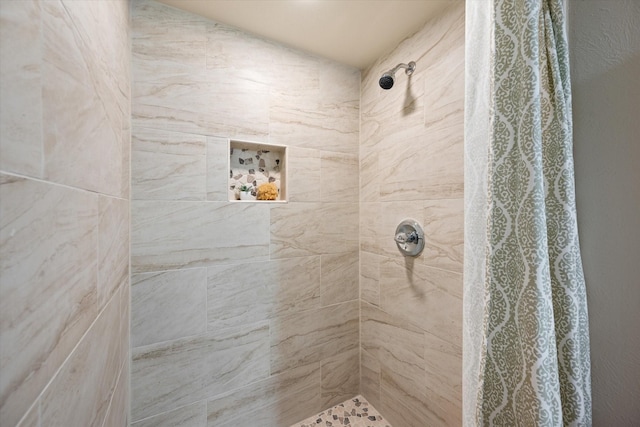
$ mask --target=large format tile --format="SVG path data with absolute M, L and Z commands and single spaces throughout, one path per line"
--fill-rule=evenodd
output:
M 321 160 L 321 197 L 323 202 L 359 202 L 359 197 L 358 156 L 354 155 L 324 151 L 322 151 Z
M 328 358 L 321 362 L 321 388 L 322 408 L 327 408 L 350 398 L 359 393 L 360 353 L 359 348 L 354 349 Z
M 360 297 L 362 300 L 374 305 L 379 306 L 380 302 L 380 287 L 379 283 L 380 279 L 380 264 L 383 258 L 382 256 L 363 251 L 360 251 L 360 275 L 359 279 L 360 289 Z
M 423 258 L 426 265 L 462 273 L 463 266 L 464 226 L 464 199 L 442 199 L 440 200 L 429 200 L 425 202 L 425 210 L 421 220 L 424 229 L 425 239 L 425 245 Z
M 117 52 L 118 48 L 127 48 L 127 43 L 121 43 L 120 36 L 128 37 L 127 24 L 128 15 L 126 2 L 114 2 L 111 8 L 100 2 L 43 2 L 43 124 L 45 177 L 53 181 L 115 196 L 121 196 L 124 172 L 122 158 L 124 141 L 121 135 L 125 127 L 128 100 L 119 82 L 128 78 L 128 69 L 122 67 L 123 57 Z M 110 44 L 101 37 L 92 37 L 96 33 L 101 34 L 101 29 L 106 34 L 115 34 Z M 112 26 L 106 27 L 104 21 L 108 21 Z M 116 29 L 121 30 L 122 34 L 116 33 Z
M 230 389 L 237 388 L 267 377 L 269 373 L 269 325 L 265 322 L 256 324 L 220 330 L 203 335 L 141 347 L 133 349 L 132 380 L 132 421 L 136 421 L 220 394 Z
M 136 274 L 132 275 L 131 294 L 132 315 L 131 328 L 131 344 L 135 347 L 201 334 L 206 331 L 207 295 L 207 281 L 205 268 L 192 269 L 150 273 Z
M 380 273 L 381 308 L 392 315 L 413 323 L 423 329 L 447 341 L 457 345 L 461 345 L 462 335 L 462 275 L 444 270 L 427 267 L 419 263 L 405 263 L 401 260 L 388 259 L 382 261 Z
M 0 112 L 0 168 L 7 171 L 38 177 L 42 177 L 42 100 L 41 77 L 41 3 L 36 0 L 0 2 L 0 54 L 2 58 L 0 62 Z
M 322 186 L 321 179 L 321 154 L 320 150 L 309 149 L 294 147 L 290 147 L 288 151 L 288 161 L 287 165 L 288 173 L 288 178 L 287 189 L 289 201 L 294 202 L 320 202 L 322 194 L 321 191 Z
M 306 410 L 309 403 L 313 407 L 320 408 L 320 389 L 321 375 L 319 362 L 292 368 L 284 372 L 235 390 L 228 391 L 208 401 L 207 405 L 208 419 L 209 426 L 252 425 L 237 423 L 239 414 L 251 415 L 253 420 L 265 417 L 272 420 L 277 419 L 279 407 L 284 403 L 294 400 L 295 396 L 302 396 L 307 405 L 301 405 L 301 410 Z M 306 412 L 297 419 L 300 419 L 310 412 Z M 264 426 L 270 426 L 266 422 Z
M 129 425 L 129 410 L 130 392 L 129 369 L 128 359 L 127 362 L 121 370 L 112 398 L 107 415 L 104 422 L 103 427 L 123 427 Z M 128 358 L 129 354 L 127 347 L 126 356 Z
M 226 327 L 252 323 L 295 312 L 320 307 L 320 257 L 309 257 L 212 267 L 208 268 L 208 283 L 207 300 L 208 326 L 210 330 Z
M 357 348 L 359 338 L 358 317 L 359 313 L 357 300 L 327 307 L 279 317 L 271 321 L 271 373 L 279 373 L 291 368 L 320 361 L 326 358 Z
M 219 264 L 239 263 L 247 259 L 257 261 L 267 259 L 269 252 L 269 205 L 243 203 L 191 202 L 135 201 L 132 204 L 132 271 L 139 272 L 174 269 L 184 267 L 193 267 Z
M 327 254 L 321 256 L 321 270 L 322 274 L 321 289 L 321 301 L 323 306 L 349 301 L 355 300 L 359 298 L 358 274 L 358 252 L 353 252 L 338 254 Z
M 380 363 L 377 358 L 372 355 L 361 347 L 360 358 L 360 393 L 366 397 L 373 405 L 379 405 L 380 401 Z
M 229 146 L 227 138 L 207 137 L 207 150 L 206 165 L 207 187 L 207 200 L 212 201 L 227 201 L 229 192 Z
M 2 373 L 0 377 L 0 423 L 14 425 L 40 393 L 95 318 L 97 311 L 96 305 L 98 196 L 82 191 L 5 175 L 0 175 L 0 303 L 0 349 Z
M 98 271 L 98 308 L 102 309 L 122 283 L 128 283 L 129 275 L 129 201 L 105 196 L 99 196 L 98 251 L 99 260 Z
M 89 426 L 102 427 L 120 371 L 121 364 L 120 315 L 120 299 L 114 296 L 68 359 L 42 396 L 41 416 L 48 426 Z
M 207 408 L 206 401 L 201 401 L 196 403 L 173 410 L 165 413 L 142 420 L 131 425 L 133 427 L 207 427 Z
M 290 203 L 292 204 L 274 206 L 271 211 L 271 237 L 270 252 L 272 258 L 284 258 L 305 256 L 321 254 L 331 254 L 354 251 L 358 248 L 358 205 L 354 203 L 324 203 Z
M 204 136 L 135 127 L 132 136 L 132 197 L 137 200 L 206 200 L 207 153 L 206 140 Z

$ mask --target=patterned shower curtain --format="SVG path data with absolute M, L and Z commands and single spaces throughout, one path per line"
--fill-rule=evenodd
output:
M 576 215 L 572 150 L 572 116 L 565 6 L 561 0 L 467 0 L 467 27 L 465 153 L 465 205 L 464 426 L 590 426 L 591 422 L 590 358 L 586 293 L 579 249 Z

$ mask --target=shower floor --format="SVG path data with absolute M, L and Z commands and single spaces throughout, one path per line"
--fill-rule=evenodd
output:
M 361 427 L 391 427 L 367 400 L 359 395 L 318 414 L 293 425 L 290 427 L 336 427 L 340 426 Z

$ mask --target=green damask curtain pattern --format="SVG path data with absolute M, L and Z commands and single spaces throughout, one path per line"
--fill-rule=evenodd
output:
M 465 134 L 465 194 L 466 203 L 464 359 L 464 418 L 466 426 L 591 426 L 591 391 L 588 323 L 586 293 L 579 249 L 575 202 L 570 79 L 564 3 L 559 0 L 467 0 L 467 90 Z

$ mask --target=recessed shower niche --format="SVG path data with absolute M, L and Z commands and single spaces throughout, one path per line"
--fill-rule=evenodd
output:
M 229 140 L 229 169 L 228 192 L 229 201 L 281 202 L 287 202 L 286 184 L 287 178 L 286 168 L 287 162 L 287 146 L 236 140 Z M 241 189 L 249 188 L 251 194 L 241 198 Z M 272 184 L 272 186 L 263 187 L 259 195 L 259 189 L 265 184 Z M 268 199 L 259 199 L 262 195 Z

